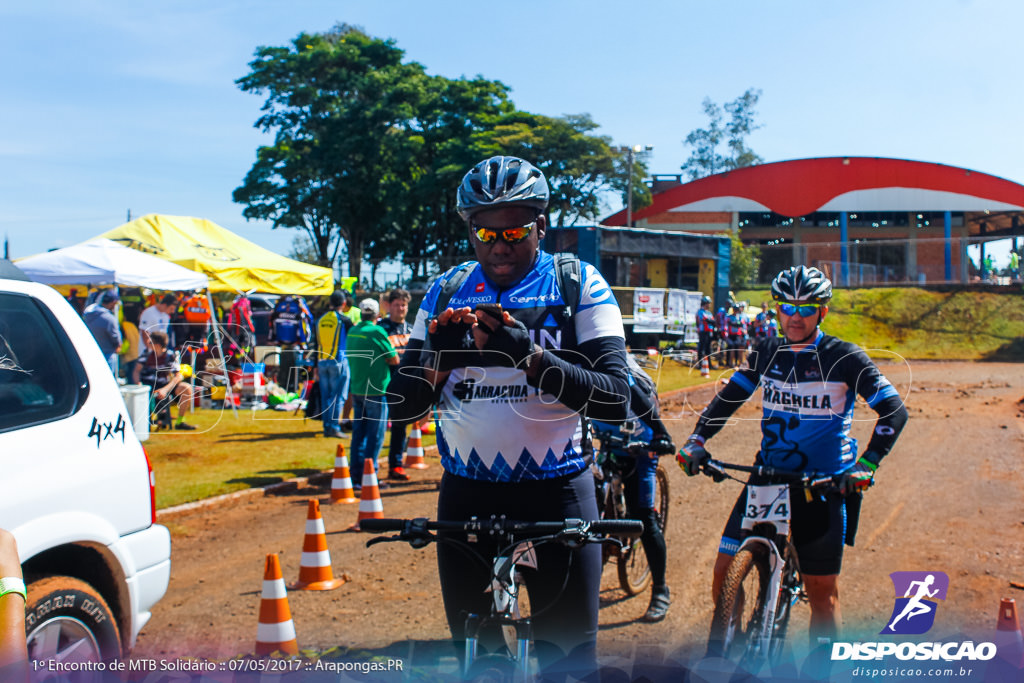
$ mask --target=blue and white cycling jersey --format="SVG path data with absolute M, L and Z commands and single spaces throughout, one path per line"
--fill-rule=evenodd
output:
M 445 471 L 471 479 L 498 482 L 510 482 L 550 478 L 574 474 L 587 466 L 581 454 L 582 425 L 579 415 L 552 395 L 528 384 L 525 372 L 515 367 L 467 367 L 454 369 L 443 386 L 439 402 L 438 447 Z M 460 269 L 474 268 L 448 302 L 448 308 L 473 307 L 482 303 L 498 303 L 528 329 L 535 343 L 546 350 L 555 350 L 564 359 L 572 361 L 572 354 L 582 342 L 609 337 L 624 338 L 620 311 L 608 284 L 592 264 L 581 263 L 580 301 L 571 318 L 566 322 L 566 303 L 558 287 L 553 256 L 541 251 L 533 267 L 521 281 L 501 291 L 485 278 L 481 268 L 472 262 L 453 268 L 432 283 L 417 313 L 411 339 L 424 341 L 427 323 L 433 315 L 444 282 Z
M 743 401 L 759 388 L 762 392 L 762 439 L 759 460 L 768 465 L 784 469 L 837 474 L 849 468 L 857 460 L 857 442 L 850 434 L 856 398 L 859 394 L 872 409 L 885 399 L 898 396 L 898 392 L 858 346 L 819 332 L 813 343 L 795 353 L 783 337 L 768 338 L 758 343 L 749 356 L 748 366 L 738 371 L 729 379 L 744 394 Z M 710 407 L 700 423 L 711 422 L 719 417 Z

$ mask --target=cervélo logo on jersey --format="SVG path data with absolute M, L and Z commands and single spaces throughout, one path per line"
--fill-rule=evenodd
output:
M 892 613 L 879 635 L 918 635 L 926 633 L 934 624 L 939 602 L 946 599 L 949 586 L 949 577 L 942 571 L 900 571 L 890 574 L 894 590 L 894 604 Z M 831 660 L 880 660 L 894 655 L 898 660 L 937 661 L 987 661 L 995 656 L 997 648 L 992 642 L 975 643 L 971 641 L 929 642 L 902 642 L 883 641 L 879 642 L 833 642 L 831 654 Z

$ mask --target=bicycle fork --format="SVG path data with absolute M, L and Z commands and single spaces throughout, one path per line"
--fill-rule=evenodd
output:
M 759 624 L 757 632 L 754 636 L 754 651 L 768 657 L 774 633 L 778 601 L 781 591 L 785 565 L 784 558 L 774 543 L 764 537 L 756 536 L 749 536 L 741 544 L 740 549 L 749 545 L 762 545 L 767 549 L 769 567 L 771 572 L 765 594 L 765 603 L 763 607 L 763 618 Z
M 486 619 L 474 614 L 467 615 L 466 626 L 464 676 L 468 678 L 471 667 L 479 655 L 479 633 L 485 623 L 494 623 L 500 626 L 511 659 L 516 663 L 516 680 L 524 683 L 530 680 L 529 667 L 529 652 L 532 635 L 531 620 L 520 616 L 518 605 L 519 592 L 522 588 L 516 581 L 516 562 L 525 553 L 517 546 L 509 554 L 495 557 L 493 576 L 489 590 L 492 594 L 492 616 Z M 515 648 L 511 647 L 514 640 Z

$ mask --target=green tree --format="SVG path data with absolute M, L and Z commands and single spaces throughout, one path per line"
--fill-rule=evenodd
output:
M 737 168 L 754 165 L 764 160 L 746 145 L 747 136 L 762 126 L 755 123 L 756 112 L 755 108 L 761 94 L 760 90 L 750 88 L 740 96 L 722 107 L 709 98 L 703 100 L 702 107 L 709 120 L 708 127 L 692 130 L 685 139 L 684 144 L 693 148 L 689 157 L 681 168 L 689 174 L 692 180 Z M 723 117 L 727 112 L 730 118 L 726 123 Z
M 247 206 L 242 213 L 248 218 L 271 220 L 273 226 L 306 230 L 323 264 L 331 264 L 344 240 L 351 274 L 358 276 L 366 247 L 380 237 L 386 238 L 388 199 L 400 191 L 406 180 L 393 164 L 404 156 L 406 140 L 401 127 L 414 116 L 416 104 L 426 76 L 420 64 L 403 62 L 404 53 L 392 41 L 373 38 L 358 29 L 342 24 L 323 34 L 300 34 L 289 47 L 260 47 L 247 75 L 236 82 L 243 91 L 267 95 L 255 127 L 275 135 L 274 144 L 258 148 L 256 161 L 232 199 Z
M 291 247 L 288 257 L 295 260 L 314 265 L 320 264 L 321 260 L 318 251 L 310 240 L 307 234 L 303 233 L 294 236 L 292 240 Z
M 730 232 L 731 248 L 730 279 L 730 288 L 734 290 L 747 287 L 756 283 L 761 263 L 761 255 L 759 246 L 755 244 L 744 245 L 740 239 L 738 231 Z
M 557 214 L 551 223 L 558 227 L 570 226 L 581 220 L 595 220 L 602 212 L 602 195 L 611 189 L 625 193 L 627 183 L 625 153 L 614 151 L 608 137 L 591 134 L 599 127 L 588 114 L 568 115 L 557 118 L 523 112 L 515 112 L 479 136 L 488 154 L 508 154 L 522 157 L 530 161 L 544 172 L 551 190 L 551 200 L 548 211 L 549 215 Z M 641 180 L 634 183 L 635 207 L 647 206 L 651 201 L 649 189 L 641 182 L 647 168 L 642 160 L 636 159 L 633 171 Z
M 422 92 L 415 117 L 408 126 L 409 145 L 405 148 L 409 156 L 403 163 L 409 168 L 409 184 L 402 197 L 395 197 L 392 203 L 392 224 L 399 227 L 404 262 L 413 268 L 415 277 L 426 276 L 428 261 L 448 265 L 465 258 L 471 251 L 466 227 L 456 209 L 457 189 L 465 172 L 489 152 L 477 138 L 482 133 L 490 129 L 504 116 L 515 110 L 508 98 L 508 88 L 504 84 L 479 77 L 453 80 L 435 76 L 430 78 Z

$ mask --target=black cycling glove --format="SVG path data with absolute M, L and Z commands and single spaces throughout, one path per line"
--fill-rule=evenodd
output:
M 501 323 L 497 329 L 490 333 L 484 347 L 484 351 L 492 352 L 488 357 L 494 364 L 509 367 L 521 367 L 524 360 L 534 352 L 534 345 L 527 329 L 523 323 L 516 320 L 512 327 Z
M 444 372 L 460 367 L 464 367 L 470 363 L 470 359 L 476 355 L 472 352 L 474 347 L 471 335 L 471 326 L 464 322 L 442 324 L 438 321 L 435 332 L 428 334 L 430 349 L 435 352 L 434 370 Z

